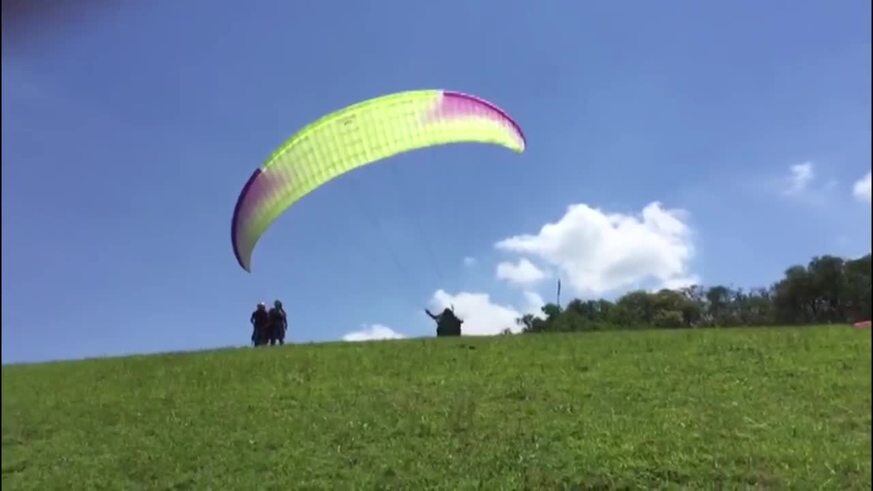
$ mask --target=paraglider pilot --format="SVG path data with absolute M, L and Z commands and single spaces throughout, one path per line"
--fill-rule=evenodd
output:
M 255 347 L 266 344 L 268 332 L 266 332 L 269 326 L 269 316 L 265 304 L 262 302 L 257 305 L 256 309 L 252 314 L 250 320 L 253 326 L 252 341 Z
M 424 310 L 429 316 L 437 322 L 437 336 L 461 336 L 461 324 L 464 322 L 456 316 L 453 311 L 446 307 L 439 315 L 435 315 L 427 309 Z
M 273 308 L 271 308 L 268 314 L 270 335 L 270 345 L 274 345 L 278 342 L 279 346 L 284 344 L 285 334 L 287 327 L 287 317 L 280 301 L 276 300 Z

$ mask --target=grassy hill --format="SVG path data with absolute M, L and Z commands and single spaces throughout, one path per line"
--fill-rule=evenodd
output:
M 841 327 L 606 332 L 300 345 L 261 349 L 242 349 L 3 367 L 2 372 L 2 485 L 11 489 L 180 487 L 225 489 L 262 488 L 526 488 L 659 487 L 674 484 L 694 488 L 714 486 L 819 487 L 838 489 L 871 489 L 871 334 Z

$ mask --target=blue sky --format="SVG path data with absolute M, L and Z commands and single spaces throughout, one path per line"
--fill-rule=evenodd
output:
M 855 256 L 870 252 L 870 183 L 855 185 L 869 173 L 871 157 L 870 2 L 523 2 L 519 1 L 417 2 L 382 0 L 365 2 L 82 2 L 74 12 L 60 1 L 23 11 L 4 4 L 2 70 L 2 351 L 3 363 L 244 345 L 250 332 L 247 318 L 256 301 L 284 300 L 293 342 L 337 340 L 356 330 L 429 337 L 435 329 L 421 309 L 453 302 L 483 333 L 553 297 L 555 278 L 565 281 L 565 295 L 614 297 L 633 287 L 652 288 L 695 281 L 748 287 L 772 284 L 786 267 L 824 253 Z M 310 195 L 283 215 L 257 244 L 251 275 L 236 265 L 229 237 L 230 218 L 238 192 L 250 174 L 275 147 L 307 122 L 350 103 L 391 92 L 419 88 L 445 88 L 473 93 L 499 104 L 521 123 L 529 143 L 524 155 L 486 146 L 464 145 L 414 152 L 343 176 Z

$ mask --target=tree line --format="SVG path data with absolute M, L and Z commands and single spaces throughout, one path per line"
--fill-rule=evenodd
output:
M 697 285 L 679 289 L 665 289 L 655 292 L 639 290 L 627 293 L 615 301 L 574 299 L 564 307 L 551 303 L 542 307 L 544 318 L 528 314 L 516 320 L 524 333 L 596 330 L 645 327 L 676 328 L 789 325 L 832 323 L 850 323 L 871 319 L 871 254 L 852 261 L 829 255 L 814 257 L 806 266 L 798 265 L 787 268 L 782 279 L 766 288 L 736 289 L 720 285 L 707 288 Z

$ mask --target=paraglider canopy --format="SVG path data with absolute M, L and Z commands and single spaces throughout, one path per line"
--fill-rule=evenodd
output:
M 251 256 L 256 243 L 268 227 L 288 208 L 310 192 L 340 175 L 362 166 L 405 152 L 432 146 L 469 142 L 499 145 L 519 153 L 524 152 L 526 141 L 520 126 L 505 112 L 493 104 L 478 97 L 458 92 L 438 90 L 422 90 L 396 93 L 368 100 L 329 114 L 305 127 L 290 138 L 269 157 L 263 166 L 255 170 L 242 189 L 234 210 L 231 227 L 232 244 L 237 261 L 244 270 L 251 272 Z

